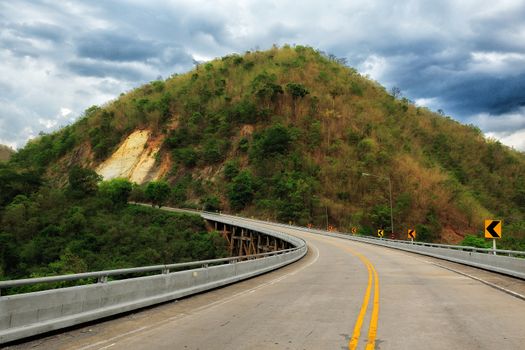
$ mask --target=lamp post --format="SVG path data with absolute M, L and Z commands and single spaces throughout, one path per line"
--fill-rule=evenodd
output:
M 362 175 L 363 176 L 368 176 L 375 177 L 380 179 L 384 179 L 388 180 L 389 184 L 390 206 L 391 226 L 391 233 L 394 234 L 393 212 L 392 197 L 392 186 L 390 177 L 385 177 L 363 172 Z

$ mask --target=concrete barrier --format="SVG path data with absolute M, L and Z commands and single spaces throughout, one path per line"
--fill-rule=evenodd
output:
M 108 282 L 86 285 L 8 296 L 0 296 L 0 344 L 67 327 L 183 297 L 229 284 L 271 271 L 303 258 L 307 251 L 306 243 L 302 240 L 273 230 L 265 230 L 265 234 L 274 235 L 293 244 L 296 248 L 260 258 L 241 261 L 233 260 L 225 264 L 175 272 Z M 240 222 L 236 222 L 238 226 L 258 231 L 262 230 L 246 227 Z M 10 286 L 9 281 L 1 281 L 3 288 Z M 217 219 L 207 216 L 211 220 Z
M 357 240 L 363 242 L 420 254 L 471 266 L 523 279 L 525 279 L 525 259 L 521 258 L 501 255 L 495 255 L 489 252 L 484 253 L 473 251 L 459 247 L 454 249 L 442 247 L 435 247 L 428 245 L 415 245 L 391 241 L 384 241 L 372 239 L 352 237 L 337 235 L 340 238 Z

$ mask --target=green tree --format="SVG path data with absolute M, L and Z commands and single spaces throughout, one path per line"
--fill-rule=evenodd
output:
M 251 155 L 255 160 L 273 157 L 278 154 L 286 154 L 290 147 L 292 139 L 291 134 L 287 127 L 280 124 L 277 124 L 266 129 L 261 133 L 255 137 L 253 150 Z
M 217 139 L 212 138 L 205 142 L 202 153 L 202 158 L 205 162 L 210 163 L 216 163 L 224 159 L 225 155 L 225 151 L 227 147 L 226 143 L 222 141 L 218 141 Z
M 199 157 L 197 153 L 193 148 L 189 147 L 187 147 L 183 148 L 175 149 L 173 153 L 175 159 L 183 164 L 187 167 L 194 167 L 197 163 Z
M 281 86 L 276 83 L 276 76 L 273 74 L 269 74 L 265 72 L 255 77 L 251 84 L 252 92 L 260 101 L 269 103 L 271 102 L 275 102 L 280 94 L 283 94 L 283 90 Z M 269 105 L 266 106 L 269 107 Z
M 56 274 L 64 274 L 81 273 L 87 271 L 87 265 L 83 259 L 72 253 L 70 249 L 66 248 L 63 254 L 60 255 L 60 259 L 49 264 L 49 268 Z
M 377 229 L 382 228 L 390 229 L 391 225 L 390 206 L 385 204 L 379 204 L 374 206 L 370 214 L 370 218 L 373 224 Z
M 147 200 L 145 193 L 145 187 L 134 183 L 132 185 L 132 190 L 129 197 L 129 200 L 135 202 L 143 202 Z
M 286 85 L 286 90 L 292 97 L 292 106 L 294 118 L 296 115 L 296 101 L 301 98 L 302 99 L 303 98 L 310 93 L 308 89 L 303 85 L 298 83 L 295 83 L 291 82 Z
M 74 197 L 78 198 L 96 193 L 98 188 L 98 182 L 102 180 L 102 176 L 98 175 L 94 170 L 88 168 L 84 168 L 79 166 L 74 166 L 69 172 L 68 181 L 69 179 L 69 188 L 71 192 Z
M 228 196 L 231 206 L 234 210 L 238 210 L 242 209 L 252 201 L 255 191 L 254 179 L 252 174 L 247 171 L 241 171 L 232 181 L 228 188 Z
M 202 206 L 203 206 L 203 210 L 208 211 L 217 211 L 221 209 L 221 206 L 220 201 L 218 197 L 214 195 L 209 195 L 204 198 L 201 202 Z
M 294 99 L 302 98 L 309 94 L 309 90 L 303 85 L 298 83 L 295 83 L 291 82 L 286 85 L 286 89 L 287 91 L 292 97 Z
M 151 202 L 153 206 L 157 205 L 160 209 L 166 202 L 170 195 L 171 189 L 167 182 L 163 181 L 152 181 L 147 184 L 145 192 L 146 196 Z
M 35 172 L 30 171 L 20 172 L 15 171 L 13 168 L 5 164 L 0 164 L 0 207 L 4 206 L 10 203 L 16 196 L 21 194 L 28 195 L 38 190 L 38 189 L 42 183 L 41 175 Z
M 225 179 L 230 180 L 231 180 L 236 176 L 238 175 L 239 171 L 239 165 L 237 161 L 230 160 L 232 161 L 226 161 L 223 172 Z
M 126 179 L 120 178 L 116 178 L 111 180 L 101 182 L 99 186 L 99 194 L 103 197 L 107 198 L 111 201 L 114 206 L 122 206 L 126 204 L 131 193 L 133 188 L 131 182 Z
M 180 205 L 184 203 L 187 199 L 188 183 L 191 182 L 191 178 L 189 181 L 182 181 L 175 184 L 171 192 L 171 197 L 170 202 L 176 205 Z

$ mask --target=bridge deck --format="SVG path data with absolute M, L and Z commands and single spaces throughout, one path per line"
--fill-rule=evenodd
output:
M 460 274 L 436 265 L 434 259 L 376 246 L 286 229 L 282 229 L 307 240 L 310 247 L 309 253 L 303 260 L 277 271 L 240 283 L 131 315 L 20 345 L 12 348 L 118 349 L 345 349 L 356 335 L 356 323 L 362 322 L 356 347 L 364 349 L 369 337 L 375 338 L 375 349 L 522 349 L 525 342 L 525 301 Z M 525 282 L 484 272 L 499 283 L 523 293 Z M 374 292 L 379 296 L 374 308 Z M 377 286 L 374 279 L 374 268 L 377 272 Z

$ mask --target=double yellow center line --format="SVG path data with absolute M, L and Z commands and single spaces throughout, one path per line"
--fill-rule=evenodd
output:
M 357 348 L 362 325 L 364 320 L 370 299 L 371 292 L 373 283 L 374 290 L 372 306 L 372 311 L 369 325 L 368 338 L 367 344 L 365 350 L 373 350 L 375 347 L 375 342 L 377 334 L 377 330 L 379 311 L 379 283 L 377 271 L 373 265 L 366 257 L 359 253 L 353 251 L 349 248 L 345 247 L 346 250 L 360 259 L 367 268 L 368 272 L 368 284 L 358 317 L 355 324 L 353 334 L 348 344 L 348 349 L 353 350 Z
M 339 247 L 360 259 L 362 263 L 366 266 L 368 273 L 368 283 L 361 307 L 355 324 L 352 336 L 349 341 L 348 346 L 349 350 L 354 350 L 357 348 L 362 326 L 365 318 L 373 287 L 373 292 L 372 311 L 369 326 L 367 343 L 365 349 L 367 350 L 371 350 L 375 349 L 375 342 L 377 334 L 379 311 L 379 283 L 377 271 L 371 262 L 363 255 L 340 243 L 329 240 L 330 243 Z

